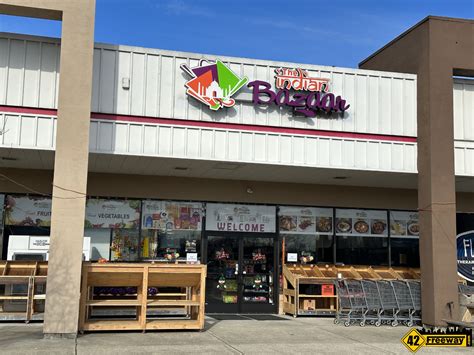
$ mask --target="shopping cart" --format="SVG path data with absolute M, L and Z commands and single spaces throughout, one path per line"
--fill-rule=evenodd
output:
M 336 316 L 334 320 L 334 324 L 338 324 L 343 321 L 347 321 L 350 317 L 348 315 L 351 309 L 351 304 L 349 298 L 349 296 L 345 282 L 342 280 L 338 280 L 335 282 L 338 299 L 338 309 L 336 313 Z
M 359 321 L 360 327 L 365 325 L 364 313 L 365 314 L 367 310 L 367 306 L 362 284 L 360 280 L 344 280 L 347 290 L 350 303 L 350 310 L 348 313 L 348 318 L 344 324 L 346 327 Z
M 362 280 L 361 282 L 366 302 L 366 308 L 361 325 L 364 325 L 368 321 L 378 327 L 381 325 L 381 315 L 383 310 L 381 302 L 379 290 L 375 281 L 366 280 Z
M 412 297 L 408 283 L 405 281 L 399 280 L 401 281 L 390 281 L 394 291 L 397 304 L 398 311 L 396 312 L 396 316 L 394 320 L 395 326 L 400 322 L 410 327 L 413 325 L 413 315 L 415 312 Z
M 380 281 L 376 281 L 377 286 L 379 291 L 381 304 L 382 306 L 382 311 L 380 315 L 381 323 L 384 324 L 390 324 L 394 326 L 398 325 L 397 315 L 399 311 L 397 301 L 394 290 L 392 284 L 388 281 L 382 280 Z
M 412 315 L 412 318 L 413 322 L 421 322 L 421 285 L 419 281 L 407 281 L 413 303 L 413 307 L 414 311 Z

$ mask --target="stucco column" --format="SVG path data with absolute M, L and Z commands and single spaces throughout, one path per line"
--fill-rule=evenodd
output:
M 0 12 L 12 15 L 62 20 L 62 34 L 60 60 L 60 72 L 55 160 L 54 170 L 51 230 L 44 329 L 46 335 L 76 336 L 78 329 L 78 322 L 83 242 L 89 147 L 89 134 L 92 86 L 95 8 L 95 0 L 4 0 L 0 6 Z
M 76 334 L 78 329 L 78 322 L 83 242 L 85 210 L 85 197 L 87 186 L 92 80 L 93 48 L 94 0 L 89 0 L 82 13 L 64 12 L 63 17 L 62 38 L 60 62 L 60 85 L 56 142 L 51 229 L 51 243 L 49 261 L 44 330 L 44 334 Z

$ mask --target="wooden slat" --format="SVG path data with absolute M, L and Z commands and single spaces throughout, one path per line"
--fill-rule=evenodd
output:
M 138 321 L 128 320 L 92 320 L 86 322 L 83 326 L 83 330 L 87 331 L 116 330 L 140 330 L 143 328 Z
M 199 321 L 195 320 L 149 320 L 146 324 L 146 330 L 156 330 L 160 329 L 167 330 L 195 330 L 202 329 L 202 326 Z
M 191 300 L 148 300 L 148 306 L 200 306 L 200 302 L 199 300 L 195 301 Z
M 88 306 L 110 306 L 115 307 L 120 306 L 124 307 L 129 306 L 141 306 L 141 301 L 137 300 L 127 300 L 123 299 L 115 300 L 107 299 L 105 300 L 90 300 L 86 302 L 87 307 Z

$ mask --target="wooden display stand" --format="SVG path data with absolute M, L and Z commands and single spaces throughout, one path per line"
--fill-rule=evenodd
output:
M 297 265 L 290 266 L 288 265 L 283 265 L 283 313 L 291 314 L 295 317 L 299 315 L 332 315 L 336 313 L 337 309 L 337 297 L 335 292 L 334 279 L 333 275 L 337 276 L 331 268 L 320 270 L 317 266 Z
M 335 283 L 338 278 L 349 279 L 390 280 L 399 280 L 403 279 L 416 280 L 420 278 L 419 269 L 405 268 L 399 267 L 395 268 L 363 266 L 308 265 L 286 264 L 283 267 L 283 312 L 294 316 L 303 315 L 333 315 L 337 312 L 338 304 Z M 324 286 L 333 285 L 332 289 Z
M 47 262 L 21 261 L 0 261 L 0 285 L 3 289 L 2 295 L 0 295 L 0 320 L 7 320 L 12 321 L 23 320 L 28 323 L 31 320 L 42 320 L 43 318 L 47 272 Z
M 194 329 L 199 330 L 204 328 L 205 281 L 206 277 L 206 265 L 173 264 L 129 263 L 109 263 L 101 264 L 88 262 L 83 265 L 81 301 L 79 331 L 113 330 L 147 330 L 158 329 L 162 330 L 173 329 Z M 107 315 L 107 319 L 93 319 L 92 314 L 92 308 L 107 308 L 120 309 L 126 308 L 133 309 L 135 316 L 127 319 Z M 94 295 L 94 287 L 109 287 L 132 288 L 136 290 L 135 294 L 111 295 Z M 180 317 L 158 316 L 152 312 L 179 308 L 183 313 Z M 149 294 L 149 287 L 159 290 L 156 294 Z M 172 293 L 166 290 L 172 289 Z

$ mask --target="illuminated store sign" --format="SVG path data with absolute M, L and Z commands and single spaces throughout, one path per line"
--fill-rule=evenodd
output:
M 309 76 L 307 71 L 299 68 L 296 69 L 280 68 L 275 70 L 276 88 L 280 90 L 276 92 L 271 89 L 271 84 L 267 82 L 259 80 L 252 81 L 248 85 L 253 91 L 252 102 L 257 105 L 267 105 L 288 106 L 294 108 L 294 112 L 302 114 L 307 117 L 315 117 L 318 112 L 324 112 L 328 113 L 336 112 L 343 113 L 350 107 L 342 97 L 329 92 L 329 79 L 312 77 Z
M 237 91 L 245 85 L 249 80 L 245 77 L 241 78 L 235 74 L 232 70 L 219 60 L 213 62 L 201 60 L 199 66 L 191 68 L 184 64 L 181 65 L 181 69 L 193 78 L 186 82 L 187 94 L 207 105 L 210 109 L 215 111 L 223 107 L 231 107 L 235 105 L 235 101 L 232 97 Z
M 295 113 L 302 114 L 307 117 L 315 117 L 319 111 L 327 114 L 336 113 L 344 113 L 350 106 L 345 99 L 330 92 L 330 80 L 326 78 L 311 77 L 307 71 L 300 68 L 293 69 L 287 68 L 277 68 L 275 72 L 275 87 L 277 91 L 272 90 L 270 83 L 259 80 L 252 81 L 248 85 L 252 90 L 252 102 L 256 105 L 272 105 L 292 107 Z M 213 61 L 201 60 L 198 66 L 192 68 L 185 64 L 181 64 L 181 69 L 191 77 L 185 84 L 187 94 L 208 106 L 211 110 L 216 111 L 223 107 L 234 107 L 236 100 L 231 97 L 249 81 L 247 77 L 240 77 L 220 60 Z

